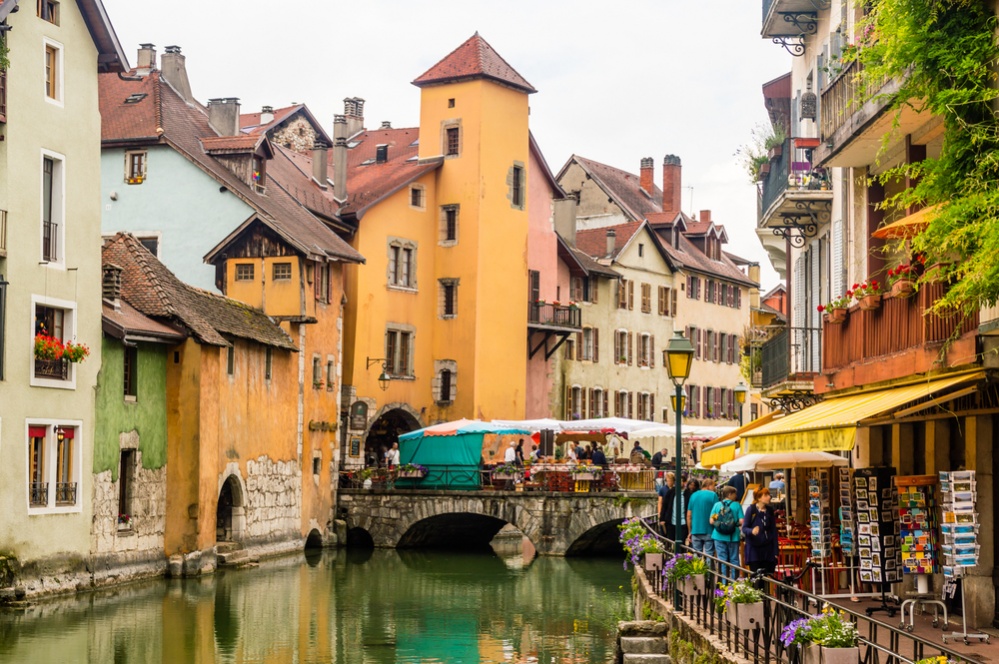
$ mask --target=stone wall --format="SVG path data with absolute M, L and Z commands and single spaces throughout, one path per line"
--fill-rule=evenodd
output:
M 316 139 L 317 133 L 311 124 L 302 115 L 295 115 L 271 131 L 271 138 L 272 142 L 298 152 L 311 152 Z
M 262 456 L 247 462 L 245 523 L 244 539 L 251 541 L 271 541 L 291 535 L 296 541 L 301 539 L 301 518 L 302 478 L 300 470 L 294 461 L 275 461 Z

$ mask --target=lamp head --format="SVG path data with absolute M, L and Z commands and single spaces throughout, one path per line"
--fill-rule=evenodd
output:
M 378 378 L 379 385 L 382 391 L 386 391 L 392 378 L 384 367 Z
M 739 404 L 744 404 L 746 400 L 748 389 L 744 382 L 740 381 L 739 385 L 734 389 L 735 396 L 736 400 Z
M 689 339 L 687 339 L 681 331 L 675 331 L 673 337 L 668 341 L 667 346 L 663 351 L 665 364 L 670 378 L 676 385 L 682 385 L 689 376 L 691 371 L 694 349 Z

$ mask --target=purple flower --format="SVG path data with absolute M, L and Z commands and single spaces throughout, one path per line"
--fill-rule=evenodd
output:
M 808 624 L 810 618 L 799 618 L 786 625 L 781 633 L 780 640 L 785 647 L 788 647 L 795 642 L 799 629 Z

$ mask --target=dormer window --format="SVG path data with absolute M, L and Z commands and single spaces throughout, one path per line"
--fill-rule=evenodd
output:
M 266 168 L 266 161 L 261 157 L 255 155 L 252 159 L 252 167 L 251 178 L 254 189 L 259 193 L 263 193 L 265 188 Z

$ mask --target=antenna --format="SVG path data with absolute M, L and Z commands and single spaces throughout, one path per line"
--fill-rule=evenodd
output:
M 693 199 L 694 187 L 692 186 L 685 186 L 684 189 L 690 190 L 690 214 L 693 215 L 694 211 L 693 203 Z

